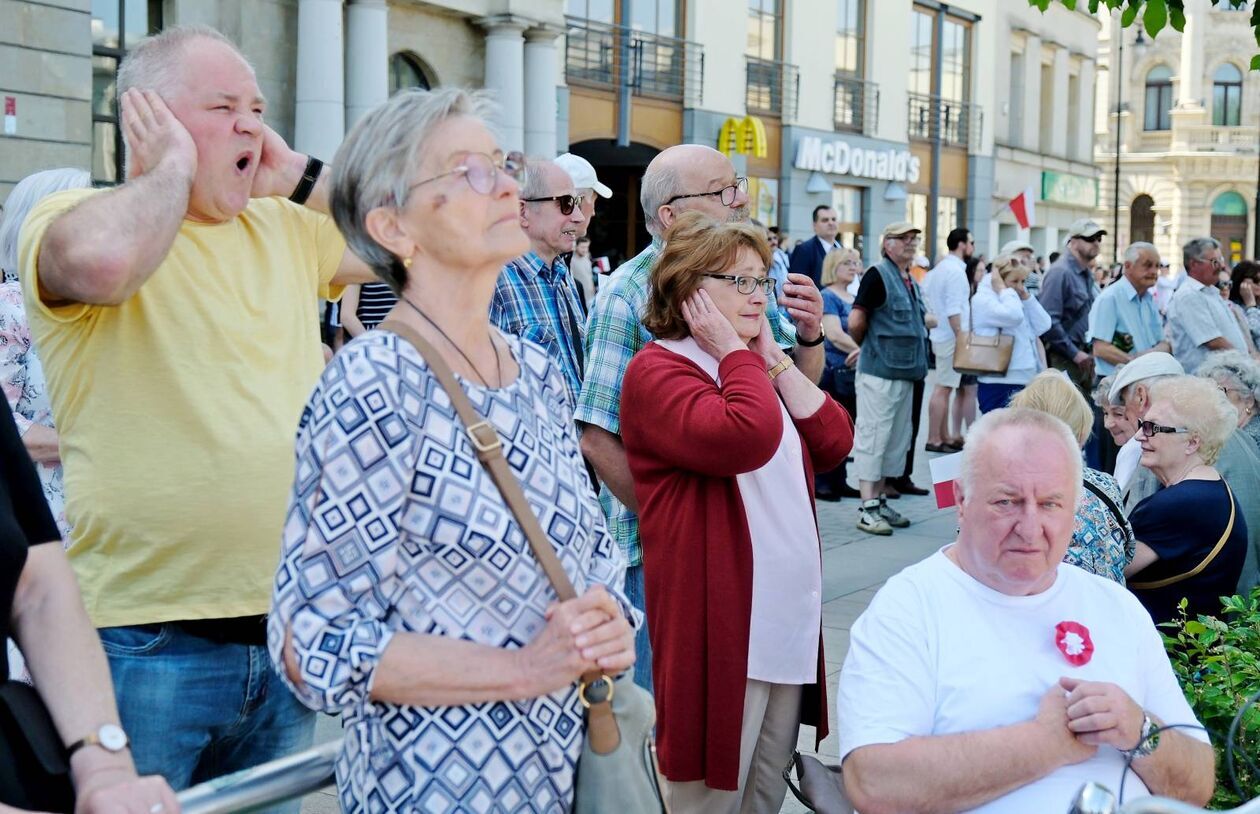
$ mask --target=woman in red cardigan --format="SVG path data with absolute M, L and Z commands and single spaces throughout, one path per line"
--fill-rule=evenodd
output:
M 671 227 L 652 273 L 644 326 L 657 338 L 634 357 L 625 374 L 621 401 L 622 433 L 638 500 L 658 721 L 658 750 L 671 809 L 681 812 L 778 812 L 786 790 L 781 772 L 791 756 L 802 721 L 816 727 L 819 742 L 828 733 L 821 634 L 821 550 L 812 497 L 813 471 L 836 467 L 852 447 L 852 421 L 843 409 L 800 372 L 774 342 L 764 311 L 774 284 L 768 274 L 771 252 L 760 230 L 747 224 L 719 223 L 697 213 L 685 213 Z

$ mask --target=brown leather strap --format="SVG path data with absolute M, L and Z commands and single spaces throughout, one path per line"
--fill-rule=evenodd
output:
M 1144 582 L 1129 582 L 1127 586 L 1131 589 L 1144 590 L 1151 590 L 1166 587 L 1183 581 L 1199 574 L 1213 561 L 1223 548 L 1231 535 L 1234 527 L 1236 510 L 1232 490 L 1222 479 L 1226 489 L 1230 505 L 1230 517 L 1223 533 L 1215 545 L 1202 561 L 1189 571 L 1159 580 Z
M 524 533 L 539 564 L 562 601 L 574 598 L 578 595 L 502 452 L 502 442 L 493 426 L 480 416 L 456 379 L 448 364 L 436 349 L 413 328 L 397 320 L 389 320 L 378 325 L 378 329 L 393 332 L 413 345 L 445 391 L 465 429 L 478 458 L 497 486 L 502 496 Z M 607 696 L 587 703 L 585 691 L 583 698 L 588 710 L 588 736 L 594 749 L 600 753 L 610 752 L 617 747 L 620 737 L 611 708 L 612 684 L 601 671 L 595 670 L 582 675 L 583 689 L 606 684 Z

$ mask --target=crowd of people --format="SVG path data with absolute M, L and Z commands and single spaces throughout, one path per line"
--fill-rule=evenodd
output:
M 19 733 L 0 727 L 0 807 L 176 814 L 174 790 L 296 752 L 311 743 L 316 711 L 340 715 L 345 735 L 336 778 L 343 811 L 568 811 L 585 732 L 582 675 L 628 673 L 655 696 L 662 796 L 675 812 L 778 812 L 802 724 L 822 742 L 835 689 L 845 781 L 864 814 L 925 808 L 1017 812 L 1065 807 L 1083 779 L 1111 778 L 1130 759 L 1143 790 L 1201 803 L 1212 793 L 1212 754 L 1204 736 L 1162 725 L 1194 723 L 1152 623 L 1219 610 L 1217 599 L 1260 582 L 1260 369 L 1255 358 L 1257 266 L 1230 271 L 1210 237 L 1188 242 L 1179 279 L 1146 242 L 1126 248 L 1122 275 L 1100 289 L 1094 270 L 1103 228 L 1078 220 L 1048 269 L 1018 240 L 982 263 L 968 229 L 953 229 L 934 268 L 920 257 L 921 225 L 887 224 L 868 258 L 839 242 L 836 210 L 816 207 L 813 236 L 798 243 L 749 219 L 748 184 L 722 152 L 692 143 L 663 149 L 644 171 L 639 201 L 651 244 L 607 275 L 591 259 L 586 233 L 608 189 L 580 156 L 528 157 L 500 149 L 487 95 L 456 89 L 400 92 L 359 120 L 330 165 L 292 150 L 269 125 L 253 69 L 228 38 L 209 28 L 177 25 L 134 46 L 118 75 L 128 180 L 103 191 L 77 170 L 39 172 L 11 192 L 0 231 L 0 372 L 11 415 L 0 416 L 4 479 L 0 479 L 0 637 L 13 636 L 0 671 L 34 683 L 69 759 L 59 783 L 33 782 Z M 925 402 L 928 453 L 962 453 L 957 539 L 888 582 L 856 625 L 837 689 L 825 684 L 822 547 L 814 500 L 858 499 L 857 529 L 884 537 L 911 524 L 889 501 L 924 491 L 910 479 Z M 500 452 L 578 594 L 561 602 L 483 460 Z M 954 364 L 974 338 L 999 338 L 1008 360 L 981 369 Z M 342 298 L 337 332 L 322 330 L 319 303 Z M 450 387 L 459 387 L 480 421 L 462 422 Z

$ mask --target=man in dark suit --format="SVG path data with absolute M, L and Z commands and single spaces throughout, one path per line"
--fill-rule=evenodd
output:
M 790 261 L 790 272 L 808 275 L 821 289 L 820 280 L 824 258 L 829 251 L 843 247 L 836 239 L 839 228 L 838 215 L 835 209 L 827 205 L 818 205 L 813 211 L 813 225 L 815 237 L 800 242 L 792 251 Z

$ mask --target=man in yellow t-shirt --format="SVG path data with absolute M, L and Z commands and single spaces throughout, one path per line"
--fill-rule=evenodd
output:
M 287 498 L 293 479 L 293 439 L 303 405 L 323 366 L 315 298 L 337 296 L 341 284 L 372 280 L 367 268 L 349 253 L 327 214 L 327 175 L 319 162 L 291 150 L 263 121 L 264 104 L 252 69 L 230 42 L 211 29 L 175 27 L 142 42 L 130 52 L 118 77 L 130 172 L 126 183 L 109 191 L 77 190 L 46 198 L 30 213 L 20 240 L 20 268 L 31 327 L 44 361 L 59 431 L 73 536 L 69 552 L 109 658 L 122 719 L 140 772 L 163 774 L 176 789 L 290 753 L 310 742 L 313 720 L 274 676 L 265 645 L 265 624 Z

